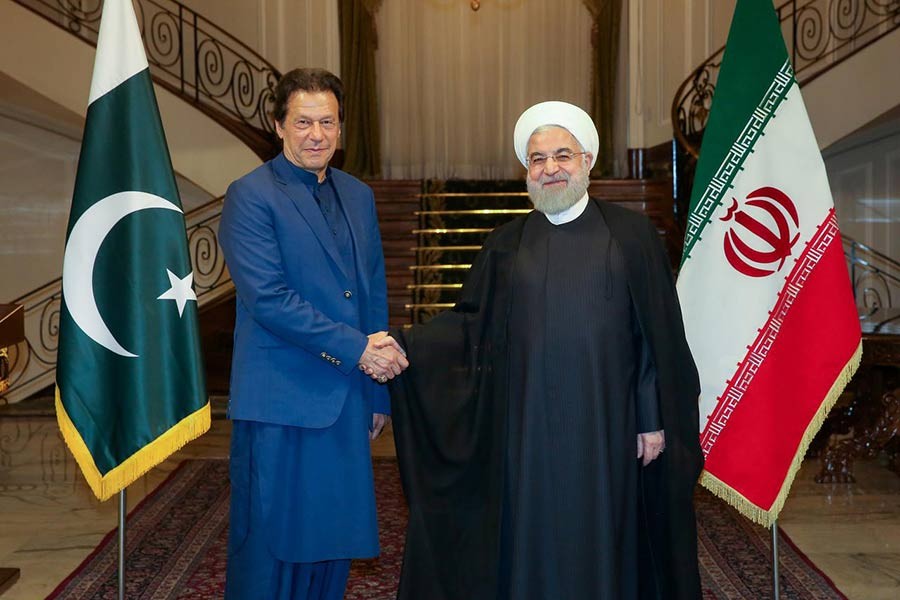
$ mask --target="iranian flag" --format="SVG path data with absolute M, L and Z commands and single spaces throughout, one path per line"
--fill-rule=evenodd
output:
M 57 374 L 56 416 L 63 436 L 93 492 L 100 500 L 108 499 L 211 426 L 200 351 L 196 295 L 192 286 L 193 272 L 189 258 L 184 219 L 147 62 L 131 0 L 105 0 L 64 255 Z
M 700 155 L 692 196 L 678 287 L 687 337 L 701 377 L 700 416 L 701 445 L 706 461 L 701 483 L 754 521 L 769 527 L 777 517 L 810 442 L 859 364 L 862 349 L 860 328 L 825 169 L 793 71 L 771 0 L 738 0 L 733 18 Z

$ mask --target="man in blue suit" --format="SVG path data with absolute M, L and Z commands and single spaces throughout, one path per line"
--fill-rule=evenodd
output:
M 236 288 L 237 308 L 229 415 L 233 422 L 230 472 L 232 487 L 226 594 L 229 600 L 336 600 L 343 597 L 351 559 L 377 556 L 379 552 L 369 440 L 378 436 L 390 417 L 387 390 L 367 377 L 383 383 L 409 366 L 397 345 L 386 339 L 387 307 L 384 262 L 372 190 L 354 177 L 327 166 L 336 149 L 343 117 L 343 87 L 337 76 L 320 69 L 297 69 L 284 75 L 276 86 L 273 115 L 284 152 L 230 185 L 226 197 L 218 236 Z

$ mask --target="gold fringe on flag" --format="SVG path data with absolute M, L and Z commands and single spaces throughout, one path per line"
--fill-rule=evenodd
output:
M 862 340 L 851 357 L 843 368 L 808 425 L 779 492 L 771 508 L 766 510 L 753 503 L 734 489 L 705 470 L 701 473 L 700 483 L 716 496 L 722 499 L 747 518 L 769 529 L 777 519 L 783 507 L 795 477 L 800 468 L 809 446 L 843 391 L 858 369 L 862 355 Z
M 81 469 L 90 488 L 99 500 L 105 501 L 135 481 L 185 445 L 209 430 L 211 423 L 211 410 L 209 401 L 203 407 L 186 417 L 104 475 L 100 473 L 95 464 L 94 459 L 67 413 L 61 401 L 59 388 L 57 386 L 55 404 L 58 423 L 65 441 Z

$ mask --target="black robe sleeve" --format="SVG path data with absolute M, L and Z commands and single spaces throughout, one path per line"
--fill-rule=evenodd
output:
M 649 343 L 656 370 L 662 426 L 666 436 L 666 447 L 660 458 L 641 470 L 641 512 L 643 516 L 641 548 L 643 562 L 654 566 L 655 576 L 642 578 L 641 598 L 694 599 L 701 597 L 693 493 L 703 465 L 702 452 L 699 443 L 699 377 L 686 340 L 674 279 L 662 241 L 652 223 L 644 216 L 614 205 L 600 203 L 607 222 L 626 256 L 629 282 L 644 340 Z
M 659 408 L 659 402 L 656 371 L 652 356 L 652 350 L 646 340 L 642 340 L 642 333 L 637 336 L 640 341 L 639 358 L 640 362 L 637 369 L 636 404 L 637 433 L 655 432 L 663 429 Z
M 493 234 L 473 264 L 456 307 L 433 318 L 427 325 L 391 332 L 407 351 L 411 366 L 390 384 L 396 446 L 403 487 L 409 509 L 409 521 L 398 598 L 405 600 L 495 600 L 502 461 L 502 450 L 505 403 L 496 399 L 505 397 L 505 327 L 496 327 L 505 317 L 505 293 L 511 260 L 507 252 L 493 247 Z

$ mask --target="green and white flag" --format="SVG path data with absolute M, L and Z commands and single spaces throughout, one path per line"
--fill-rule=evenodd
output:
M 861 360 L 861 334 L 825 168 L 801 97 L 771 0 L 738 0 L 733 18 L 700 155 L 692 195 L 682 265 L 677 285 L 688 340 L 701 378 L 700 415 L 701 444 L 706 460 L 701 483 L 752 519 L 767 526 L 777 518 L 808 445 Z
M 102 501 L 112 496 L 210 427 L 210 410 L 205 388 L 198 331 L 196 295 L 192 287 L 193 272 L 189 258 L 183 214 L 136 17 L 130 0 L 105 0 L 64 256 L 57 376 L 56 415 L 65 440 L 95 495 Z

